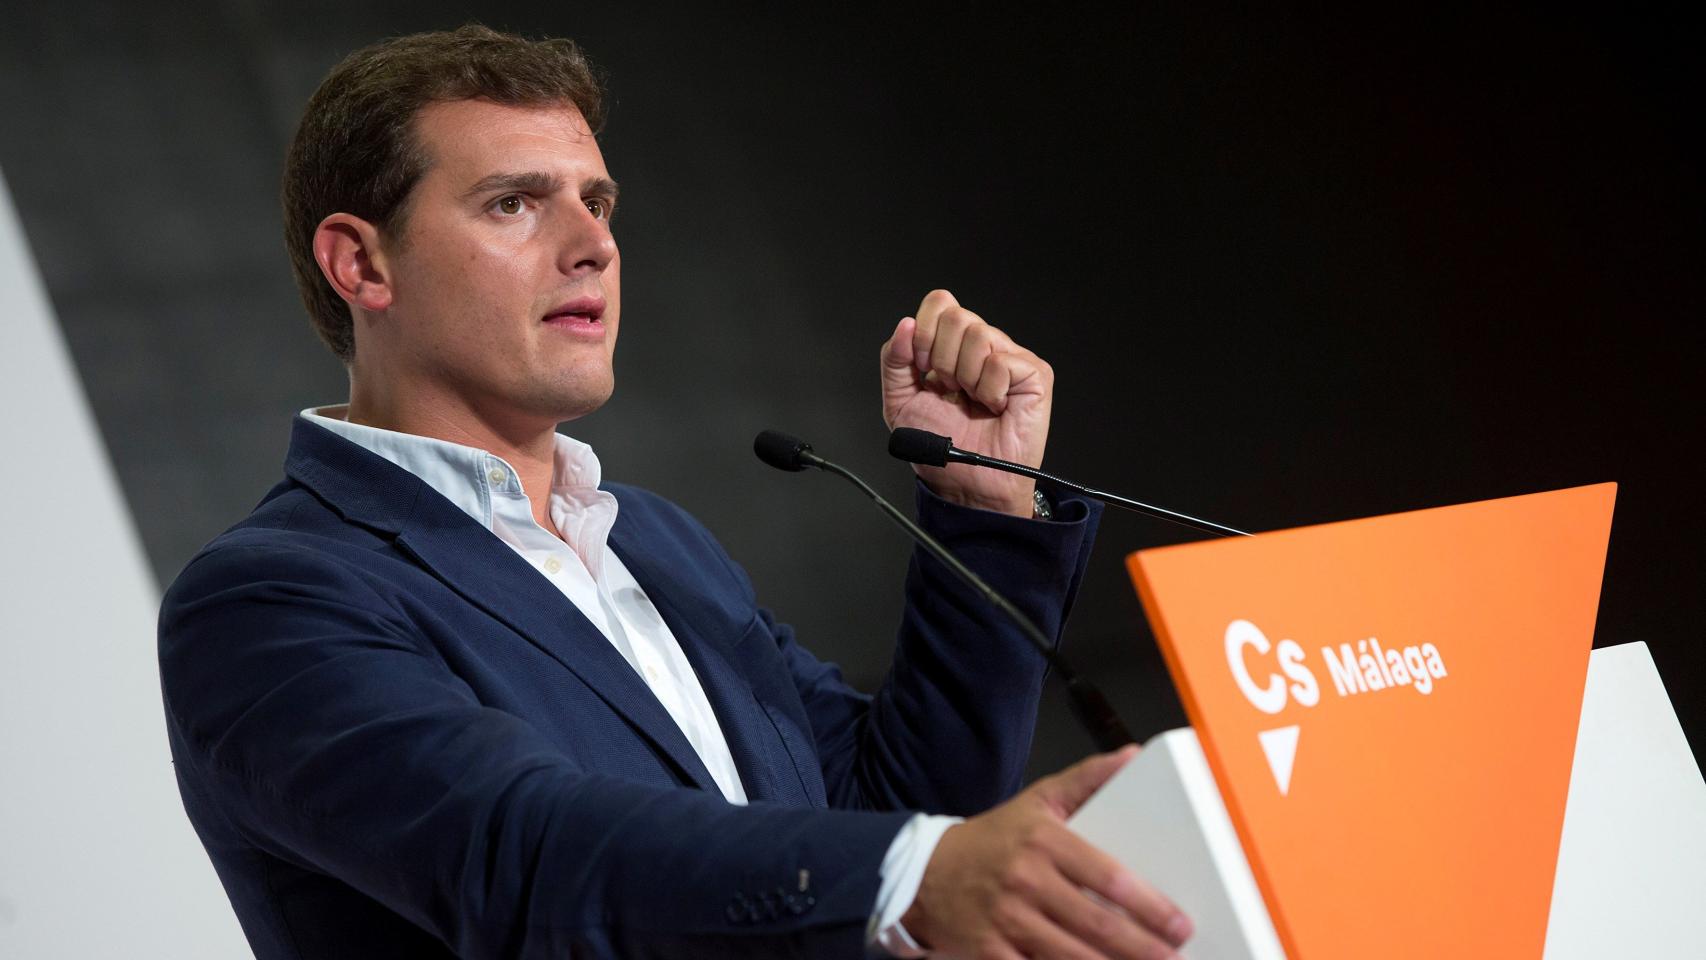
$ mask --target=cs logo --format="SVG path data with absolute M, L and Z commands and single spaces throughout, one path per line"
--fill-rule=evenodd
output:
M 1273 646 L 1258 627 L 1249 621 L 1240 619 L 1228 623 L 1224 637 L 1226 655 L 1235 683 L 1253 706 L 1266 714 L 1277 714 L 1286 706 L 1288 695 L 1303 707 L 1312 707 L 1319 702 L 1320 689 L 1312 672 L 1304 663 L 1304 650 L 1293 639 L 1283 639 Z M 1258 685 L 1250 670 L 1249 652 L 1264 658 L 1270 652 L 1284 678 L 1270 670 L 1266 674 L 1266 684 Z

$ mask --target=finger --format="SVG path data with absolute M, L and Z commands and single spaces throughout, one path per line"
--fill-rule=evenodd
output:
M 1063 818 L 1069 816 L 1138 752 L 1136 745 L 1132 744 L 1113 752 L 1092 756 L 1059 773 L 1038 782 L 1032 789 Z
M 966 336 L 972 331 L 987 324 L 973 312 L 957 306 L 943 311 L 939 317 L 930 354 L 929 370 L 935 374 L 937 380 L 951 390 L 961 389 L 961 385 L 956 375 L 961 347 Z
M 1010 899 L 996 907 L 993 919 L 996 928 L 1008 942 L 1015 946 L 1027 957 L 1069 960 L 1102 960 L 1104 956 L 1062 928 L 1037 905 L 1022 899 Z
M 922 300 L 916 313 L 917 323 L 914 332 L 914 353 L 915 363 L 920 372 L 930 371 L 931 350 L 940 316 L 946 310 L 959 307 L 957 300 L 946 290 L 938 289 L 930 292 Z
M 1175 947 L 1183 943 L 1192 932 L 1190 922 L 1180 909 L 1151 885 L 1126 869 L 1116 860 L 1064 828 L 1057 848 L 1052 851 L 1054 862 L 1066 879 L 1125 911 L 1138 925 Z
M 1009 400 L 1010 387 L 1015 377 L 1013 367 L 1020 362 L 1011 356 L 992 352 L 985 356 L 977 373 L 970 378 L 971 384 L 966 382 L 967 378 L 961 377 L 962 387 L 993 413 L 1000 414 L 1005 410 Z
M 1098 902 L 1077 886 L 1055 875 L 1040 885 L 1038 892 L 1041 906 L 1045 914 L 1069 934 L 1108 957 L 1124 960 L 1155 960 L 1172 956 L 1177 945 L 1157 932 L 1143 928 L 1129 916 L 1104 903 Z
M 985 323 L 981 323 L 968 330 L 961 343 L 955 374 L 961 388 L 975 397 L 993 412 L 1000 413 L 1005 409 L 1011 385 L 1029 374 L 1033 355 L 1017 346 L 1001 331 Z M 995 375 L 995 380 L 986 382 L 985 377 Z
M 943 353 L 945 340 L 942 335 L 947 333 L 947 315 L 943 315 L 943 326 L 937 328 L 937 352 L 934 356 L 967 394 L 976 388 L 979 373 L 983 372 L 983 358 L 995 352 L 995 341 L 988 332 L 996 328 L 982 321 L 970 322 L 958 315 L 953 321 L 960 322 L 959 341 L 954 347 L 954 353 Z M 977 315 L 961 308 L 958 314 Z
M 983 322 L 966 325 L 961 332 L 961 338 L 953 355 L 941 357 L 947 361 L 949 373 L 962 390 L 975 395 L 978 382 L 982 374 L 985 360 L 996 351 L 996 345 L 992 332 L 994 328 Z
M 973 952 L 964 955 L 974 956 L 982 960 L 1029 960 L 1026 954 L 1008 942 L 992 937 L 987 941 L 976 946 Z M 932 952 L 928 956 L 937 957 L 958 958 L 960 954 L 939 952 Z
M 880 353 L 881 366 L 885 369 L 908 370 L 914 362 L 913 336 L 917 321 L 912 317 L 904 317 L 899 322 L 891 337 L 884 343 Z

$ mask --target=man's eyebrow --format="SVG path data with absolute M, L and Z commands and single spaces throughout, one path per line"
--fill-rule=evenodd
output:
M 487 175 L 476 182 L 463 194 L 466 198 L 490 192 L 509 191 L 544 196 L 558 192 L 564 185 L 563 177 L 538 171 L 503 172 Z M 584 182 L 581 188 L 582 196 L 603 196 L 614 202 L 620 190 L 614 181 L 606 177 L 594 177 Z
M 464 196 L 471 197 L 478 194 L 502 190 L 541 195 L 548 195 L 560 189 L 563 181 L 560 177 L 537 171 L 503 172 L 487 175 L 476 182 L 465 192 Z
M 594 177 L 583 184 L 581 192 L 583 196 L 603 196 L 613 203 L 619 198 L 619 185 L 614 181 L 606 177 Z

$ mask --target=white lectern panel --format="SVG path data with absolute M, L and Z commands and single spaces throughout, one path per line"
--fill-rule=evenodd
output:
M 1196 960 L 1285 960 L 1283 952 L 1195 732 L 1187 727 L 1158 734 L 1069 820 L 1071 828 L 1167 895 L 1193 920 L 1196 930 L 1181 955 Z
M 1628 957 L 1645 959 L 1706 957 L 1706 787 L 1645 642 L 1595 649 L 1590 660 L 1558 862 L 1545 951 L 1546 960 Z

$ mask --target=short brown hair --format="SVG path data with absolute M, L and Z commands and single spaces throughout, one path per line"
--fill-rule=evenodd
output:
M 574 104 L 596 134 L 604 122 L 603 78 L 573 41 L 565 39 L 532 40 L 472 24 L 454 31 L 415 34 L 386 40 L 354 52 L 333 68 L 309 100 L 287 155 L 281 191 L 285 237 L 298 287 L 317 333 L 341 360 L 348 364 L 354 357 L 353 321 L 349 307 L 322 275 L 311 248 L 318 224 L 331 213 L 344 212 L 361 218 L 396 236 L 401 234 L 411 190 L 424 173 L 429 160 L 415 136 L 414 121 L 420 109 L 434 102 L 483 99 L 506 105 Z

